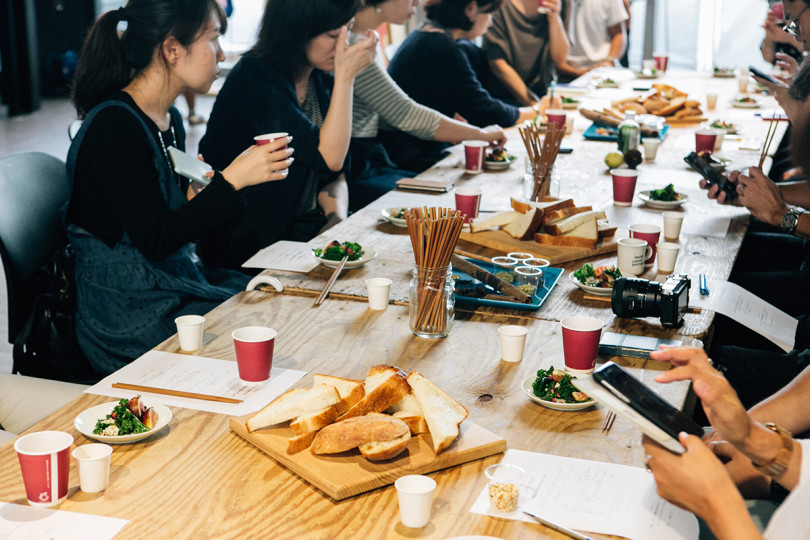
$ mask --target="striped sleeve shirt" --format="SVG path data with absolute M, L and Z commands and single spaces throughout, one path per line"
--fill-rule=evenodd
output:
M 373 63 L 355 78 L 352 123 L 352 137 L 376 137 L 380 125 L 389 126 L 408 133 L 416 137 L 427 140 L 433 139 L 443 117 L 441 113 L 419 104 L 409 97 L 392 79 L 385 68 L 381 49 L 379 47 Z M 352 34 L 352 42 L 358 41 L 363 35 Z

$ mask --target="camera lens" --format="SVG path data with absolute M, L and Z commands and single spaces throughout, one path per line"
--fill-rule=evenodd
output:
M 641 279 L 623 277 L 616 280 L 613 287 L 611 302 L 612 311 L 618 316 L 624 318 L 643 317 L 659 317 L 661 313 L 661 294 L 662 286 L 658 282 Z

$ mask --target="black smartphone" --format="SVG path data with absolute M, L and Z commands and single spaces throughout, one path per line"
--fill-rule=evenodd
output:
M 784 84 L 775 79 L 771 76 L 763 72 L 757 68 L 753 66 L 749 65 L 749 71 L 756 77 L 760 78 L 769 82 L 773 84 L 780 85 Z
M 676 442 L 680 432 L 685 432 L 699 437 L 703 437 L 703 429 L 696 423 L 679 410 L 672 406 L 644 384 L 614 363 L 609 362 L 594 372 L 593 379 L 613 396 L 628 406 L 646 420 Z M 633 422 L 643 431 L 671 450 L 671 442 L 668 438 L 664 443 L 653 433 L 648 432 L 646 424 Z
M 558 151 L 559 154 L 569 154 L 573 152 L 573 148 L 571 147 L 560 147 Z
M 707 182 L 709 186 L 718 185 L 720 189 L 726 193 L 728 199 L 734 199 L 737 195 L 736 186 L 731 182 L 721 173 L 710 165 L 706 159 L 695 152 L 691 152 L 683 159 L 687 164 L 701 175 Z

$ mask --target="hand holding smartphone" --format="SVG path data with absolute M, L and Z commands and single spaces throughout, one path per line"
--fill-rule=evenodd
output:
M 691 168 L 698 172 L 705 179 L 709 186 L 718 185 L 722 191 L 725 191 L 728 201 L 737 197 L 736 186 L 731 182 L 721 173 L 709 165 L 706 159 L 695 152 L 690 152 L 683 160 L 689 164 Z
M 173 146 L 169 146 L 168 151 L 174 165 L 174 170 L 179 174 L 188 178 L 193 181 L 205 186 L 209 184 L 211 180 L 206 174 L 214 169 L 210 165 L 180 150 Z
M 749 66 L 749 70 L 752 75 L 756 77 L 764 80 L 774 85 L 781 87 L 787 88 L 787 85 L 767 74 L 766 74 L 757 68 L 753 66 Z

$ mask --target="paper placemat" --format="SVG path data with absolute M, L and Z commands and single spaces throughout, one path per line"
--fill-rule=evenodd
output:
M 128 520 L 45 508 L 37 508 L 29 506 L 0 502 L 0 539 L 9 540 L 110 540 L 129 522 Z

